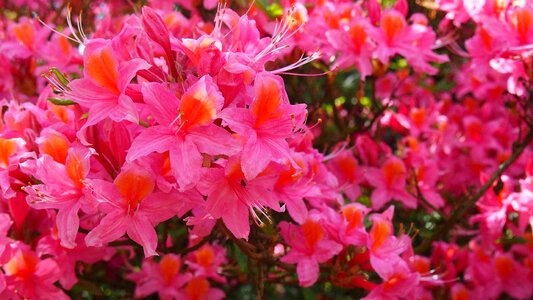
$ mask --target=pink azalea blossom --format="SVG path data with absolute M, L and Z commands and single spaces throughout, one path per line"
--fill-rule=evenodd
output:
M 189 256 L 186 262 L 193 272 L 194 276 L 197 277 L 210 278 L 219 282 L 224 283 L 226 282 L 226 279 L 220 275 L 221 267 L 223 264 L 227 263 L 226 252 L 224 248 L 220 246 L 216 245 L 205 245 L 200 248 L 191 254 Z
M 177 211 L 179 195 L 175 192 L 166 193 L 153 192 L 155 183 L 150 173 L 134 166 L 123 170 L 115 179 L 113 184 L 106 181 L 95 179 L 89 182 L 95 196 L 100 203 L 99 208 L 105 215 L 97 226 L 90 231 L 85 238 L 87 246 L 100 247 L 121 237 L 126 233 L 130 238 L 143 247 L 145 256 L 157 255 L 157 237 L 154 226 L 174 216 Z
M 202 153 L 213 155 L 230 155 L 236 153 L 238 147 L 231 135 L 227 131 L 213 123 L 222 109 L 223 97 L 218 91 L 210 76 L 206 75 L 188 88 L 179 101 L 175 97 L 170 90 L 161 84 L 153 83 L 143 85 L 142 89 L 145 102 L 151 106 L 151 114 L 158 124 L 154 125 L 143 131 L 134 140 L 128 152 L 127 161 L 133 161 L 138 158 L 143 157 L 153 152 L 162 153 L 168 151 L 173 174 L 179 184 L 179 188 L 183 191 L 194 187 L 200 178 L 202 165 L 204 160 Z
M 300 285 L 305 287 L 313 285 L 317 281 L 319 274 L 319 263 L 323 263 L 327 261 L 342 250 L 342 246 L 330 240 L 327 236 L 320 222 L 312 219 L 309 219 L 300 226 L 298 226 L 285 222 L 279 224 L 282 236 L 287 243 L 291 248 L 287 254 L 281 260 L 284 262 L 297 264 L 297 272 Z
M 83 128 L 93 125 L 108 117 L 115 121 L 127 120 L 136 123 L 138 122 L 138 111 L 136 106 L 132 99 L 125 93 L 128 86 L 139 70 L 147 69 L 151 66 L 141 59 L 134 59 L 124 62 L 119 61 L 117 56 L 110 44 L 110 41 L 97 39 L 87 44 L 84 51 L 84 77 L 81 79 L 73 80 L 65 89 L 65 94 L 80 105 L 89 109 L 87 121 Z
M 271 187 L 275 182 L 277 174 L 270 174 L 266 172 L 250 180 L 247 180 L 242 169 L 241 158 L 233 156 L 227 161 L 224 168 L 211 168 L 205 171 L 203 179 L 199 184 L 198 188 L 201 193 L 207 195 L 206 212 L 206 217 L 210 217 L 216 219 L 222 218 L 222 220 L 235 237 L 247 239 L 250 231 L 249 214 L 252 213 L 254 219 L 260 221 L 260 217 L 255 211 L 256 209 L 267 218 L 266 212 L 266 208 L 271 208 L 277 211 L 281 211 L 279 204 L 273 196 L 271 191 Z
M 68 299 L 67 295 L 53 283 L 58 280 L 60 276 L 60 271 L 55 261 L 49 258 L 41 260 L 34 252 L 24 247 L 15 247 L 13 250 L 13 256 L 3 264 L 3 269 L 5 273 L 5 279 L 7 287 L 0 295 L 8 299 L 25 299 L 39 297 L 45 299 Z
M 303 120 L 302 119 L 305 114 L 305 105 L 290 105 L 282 86 L 281 78 L 263 73 L 256 76 L 254 85 L 255 95 L 249 109 L 241 108 L 228 108 L 224 110 L 222 117 L 229 127 L 239 135 L 244 145 L 241 153 L 246 159 L 242 161 L 242 170 L 247 180 L 252 179 L 265 169 L 271 160 L 288 159 L 295 168 L 300 168 L 292 159 L 290 155 L 287 140 Z
M 371 219 L 373 222 L 372 228 L 367 236 L 367 244 L 370 255 L 370 262 L 372 266 L 378 274 L 391 274 L 393 271 L 393 265 L 399 261 L 403 261 L 399 255 L 408 249 L 409 239 L 407 236 L 395 237 L 392 225 L 392 219 L 394 211 L 394 206 L 390 206 L 384 213 L 372 215 Z
M 397 299 L 410 298 L 410 294 L 412 293 L 419 280 L 418 274 L 411 272 L 403 261 L 398 261 L 389 267 L 386 272 L 379 273 L 384 282 L 371 291 L 370 294 L 363 298 L 366 300 L 392 300 Z
M 375 188 L 371 195 L 372 205 L 373 209 L 380 209 L 385 204 L 391 200 L 395 199 L 401 201 L 406 206 L 414 209 L 417 205 L 416 198 L 405 191 L 405 188 L 407 173 L 404 163 L 399 159 L 395 157 L 390 157 L 382 165 L 381 169 L 373 168 L 368 168 L 366 174 L 365 174 L 368 181 Z
M 66 147 L 61 140 L 55 142 L 54 146 L 42 146 L 45 147 L 54 147 L 53 154 L 62 160 L 64 164 L 54 161 L 51 156 L 46 155 L 37 160 L 35 175 L 42 180 L 43 184 L 30 186 L 25 189 L 28 194 L 27 200 L 29 205 L 38 209 L 48 209 L 53 208 L 58 210 L 56 221 L 60 239 L 63 246 L 67 248 L 74 248 L 76 245 L 75 241 L 79 226 L 79 218 L 78 214 L 81 209 L 88 211 L 94 210 L 95 205 L 89 191 L 85 187 L 85 180 L 90 168 L 90 157 L 94 154 L 94 150 L 82 147 L 66 149 L 60 149 L 60 147 Z
M 182 261 L 178 255 L 172 254 L 165 254 L 158 263 L 153 261 L 152 259 L 144 259 L 142 266 L 142 270 L 128 275 L 128 279 L 136 283 L 135 294 L 135 298 L 143 298 L 157 292 L 161 299 L 178 299 L 180 294 L 180 290 L 185 284 L 191 280 L 191 275 L 187 273 L 181 273 Z

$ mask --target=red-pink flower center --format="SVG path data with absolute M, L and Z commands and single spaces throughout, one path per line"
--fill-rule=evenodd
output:
M 357 24 L 356 24 L 349 29 L 349 33 L 351 38 L 352 44 L 357 52 L 359 53 L 366 42 L 367 40 L 367 34 L 365 29 L 363 25 Z
M 482 27 L 480 27 L 479 32 L 479 36 L 485 47 L 489 50 L 493 49 L 492 48 L 492 43 L 493 39 L 491 35 L 489 34 L 487 30 L 486 30 Z
M 387 160 L 382 167 L 382 169 L 385 179 L 387 186 L 391 186 L 405 174 L 405 168 L 401 161 L 397 160 Z
M 513 27 L 517 32 L 521 41 L 522 42 L 526 43 L 530 37 L 529 33 L 533 24 L 533 13 L 530 9 L 524 8 L 519 8 L 511 15 L 511 23 Z
M 314 248 L 319 241 L 323 238 L 324 233 L 322 227 L 318 222 L 312 220 L 308 220 L 303 224 L 301 225 L 302 231 L 306 242 L 308 246 L 312 249 L 314 249 Z

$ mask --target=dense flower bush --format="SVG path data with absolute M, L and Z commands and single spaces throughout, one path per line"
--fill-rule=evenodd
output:
M 156 297 L 163 299 L 454 299 L 531 299 L 533 294 L 533 2 L 529 0 L 380 0 L 267 0 L 219 2 L 215 0 L 85 1 L 62 1 L 6 0 L 0 10 L 0 95 L 0 299 L 114 299 Z

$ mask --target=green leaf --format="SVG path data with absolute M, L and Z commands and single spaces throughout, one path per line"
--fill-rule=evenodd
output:
M 303 288 L 302 291 L 303 296 L 304 300 L 316 300 L 316 293 L 310 288 Z
M 256 6 L 263 11 L 272 19 L 279 17 L 283 15 L 283 8 L 277 1 L 273 3 L 271 3 L 267 0 L 257 0 L 256 2 Z
M 370 98 L 366 97 L 362 97 L 359 99 L 359 103 L 360 102 L 362 106 L 366 107 L 370 107 L 372 104 L 372 100 Z
M 90 295 L 95 296 L 103 296 L 103 293 L 101 289 L 95 284 L 85 279 L 81 278 L 75 286 L 74 288 L 77 289 L 88 292 Z
M 236 259 L 240 269 L 244 272 L 247 272 L 248 270 L 248 258 L 240 249 L 236 244 L 233 244 L 235 256 Z
M 266 11 L 270 18 L 276 18 L 283 15 L 283 8 L 280 4 L 276 3 L 274 3 L 267 7 Z
M 54 98 L 48 98 L 48 102 L 49 101 L 54 104 L 57 105 L 63 106 L 67 106 L 77 104 L 77 103 L 71 100 L 66 99 Z

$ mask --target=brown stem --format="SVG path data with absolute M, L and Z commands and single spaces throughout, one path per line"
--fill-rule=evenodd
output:
M 214 236 L 210 235 L 206 235 L 201 241 L 190 247 L 189 247 L 177 252 L 179 254 L 183 256 L 184 256 L 189 253 L 197 250 L 200 248 L 210 240 Z
M 244 252 L 244 254 L 251 258 L 255 260 L 263 260 L 266 256 L 262 253 L 257 253 L 257 248 L 253 245 L 245 241 L 246 240 L 236 238 L 227 228 L 222 222 L 218 221 L 216 226 L 217 226 L 218 231 L 219 230 L 232 240 L 239 248 L 240 250 Z
M 439 210 L 427 200 L 427 199 L 423 194 L 420 188 L 416 172 L 415 173 L 414 168 L 412 171 L 414 180 L 414 184 L 416 188 L 417 193 L 417 197 L 416 198 L 421 201 L 426 205 L 432 210 L 440 214 L 441 214 Z

